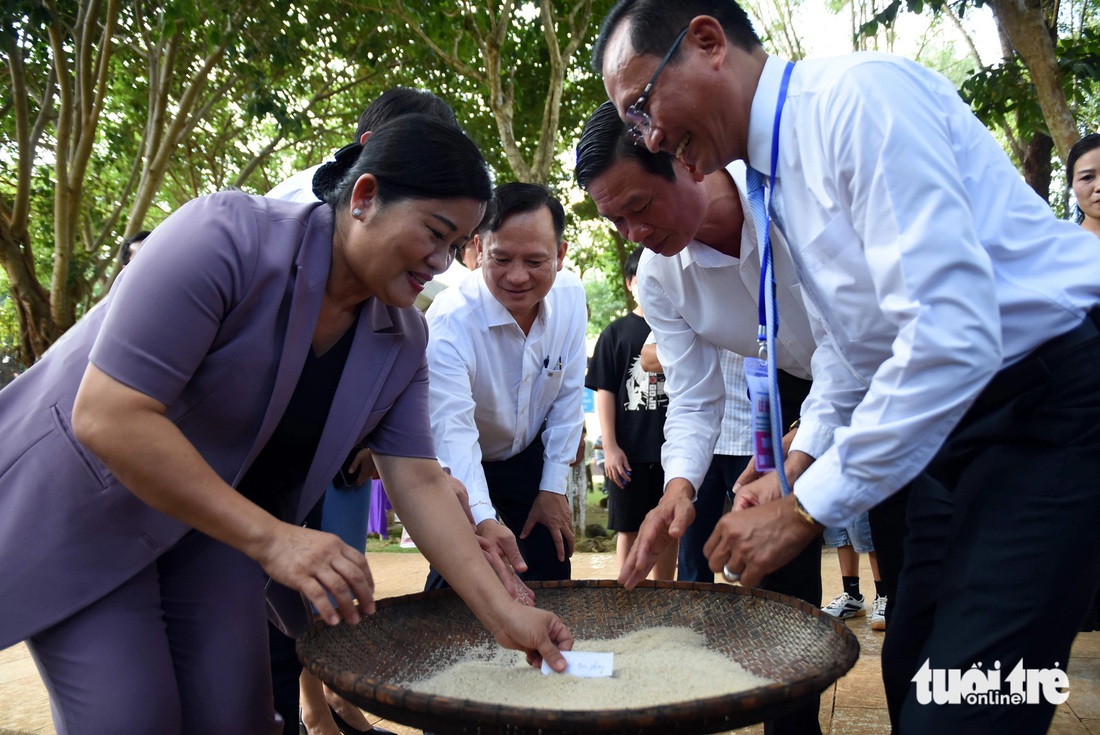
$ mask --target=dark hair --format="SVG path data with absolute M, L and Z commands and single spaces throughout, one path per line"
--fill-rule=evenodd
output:
M 365 108 L 360 118 L 353 142 L 359 142 L 364 133 L 374 130 L 387 122 L 403 115 L 418 113 L 428 115 L 457 126 L 458 122 L 453 109 L 443 100 L 429 91 L 404 87 L 395 87 L 386 90 Z
M 546 206 L 550 211 L 558 244 L 562 243 L 565 221 L 564 207 L 545 186 L 539 184 L 516 182 L 510 182 L 496 187 L 483 219 L 479 227 L 479 232 L 497 232 L 509 215 L 536 211 Z
M 1079 158 L 1090 151 L 1100 147 L 1100 133 L 1091 133 L 1084 136 L 1075 143 L 1071 148 L 1066 160 L 1066 178 L 1068 186 L 1072 190 L 1076 164 Z M 1084 213 L 1075 203 L 1076 214 L 1075 218 L 1078 223 L 1084 222 Z
M 636 277 L 640 259 L 645 248 L 639 244 L 627 257 L 623 265 L 623 270 L 624 280 L 628 281 Z
M 646 171 L 670 181 L 676 180 L 672 157 L 663 152 L 655 154 L 643 146 L 635 144 L 628 126 L 621 120 L 613 103 L 605 102 L 598 107 L 585 123 L 576 150 L 575 176 L 579 186 L 586 191 L 593 180 L 604 173 L 619 160 L 634 159 Z
M 314 194 L 321 201 L 330 202 L 339 195 L 339 188 L 361 153 L 360 140 L 365 132 L 372 131 L 393 120 L 408 114 L 422 114 L 459 127 L 453 109 L 439 97 L 427 91 L 403 87 L 396 87 L 387 90 L 369 104 L 362 114 L 353 141 L 336 152 L 333 161 L 324 164 L 315 172 L 311 187 Z
M 334 191 L 335 197 L 328 202 L 338 209 L 346 208 L 351 199 L 355 183 L 363 174 L 373 174 L 378 180 L 378 201 L 383 204 L 404 199 L 458 198 L 466 197 L 485 202 L 492 198 L 492 186 L 485 161 L 477 147 L 462 130 L 454 125 L 423 114 L 409 114 L 376 128 L 363 146 L 359 155 L 339 186 Z
M 630 22 L 629 38 L 636 54 L 663 56 L 672 45 L 680 31 L 687 27 L 695 17 L 703 15 L 714 17 L 721 25 L 728 41 L 750 52 L 762 44 L 744 10 L 732 0 L 619 0 L 604 18 L 593 49 L 592 67 L 601 76 L 607 41 L 623 21 Z M 679 52 L 678 48 L 670 60 L 671 64 Z
M 139 243 L 149 236 L 151 232 L 146 230 L 142 230 L 122 240 L 119 256 L 122 267 L 128 265 L 131 259 L 131 246 L 135 243 Z

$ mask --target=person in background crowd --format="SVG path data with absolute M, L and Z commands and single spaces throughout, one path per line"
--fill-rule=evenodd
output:
M 320 201 L 323 195 L 341 184 L 341 178 L 373 130 L 387 122 L 403 115 L 415 113 L 425 114 L 459 127 L 454 111 L 446 102 L 434 94 L 425 90 L 398 86 L 387 89 L 366 107 L 360 117 L 351 143 L 336 154 L 336 161 L 319 164 L 298 172 L 275 186 L 265 195 L 271 198 L 304 203 Z
M 609 528 L 616 531 L 617 559 L 620 566 L 624 564 L 645 515 L 658 504 L 664 489 L 664 475 L 660 462 L 664 422 L 668 401 L 664 388 L 664 375 L 660 372 L 647 372 L 641 365 L 641 352 L 650 331 L 640 302 L 633 311 L 608 325 L 598 339 L 588 368 L 586 387 L 596 392 L 595 407 L 603 439 L 605 474 L 609 496 Z M 676 569 L 677 545 L 673 544 L 666 548 L 654 567 L 653 579 L 673 580 Z M 644 248 L 639 246 L 628 255 L 623 267 L 625 287 L 637 299 L 637 269 Z
M 1077 221 L 1086 230 L 1100 237 L 1100 133 L 1091 133 L 1081 138 L 1071 149 L 1066 162 L 1067 177 L 1075 196 L 1078 213 Z
M 825 528 L 823 535 L 824 547 L 836 549 L 842 580 L 842 592 L 828 604 L 822 607 L 823 611 L 836 618 L 843 619 L 866 616 L 867 606 L 859 584 L 859 554 L 868 554 L 870 567 L 877 592 L 873 600 L 870 615 L 871 629 L 881 631 L 886 629 L 886 608 L 888 599 L 883 593 L 877 558 L 871 538 L 871 526 L 866 512 L 859 515 L 854 522 L 845 527 Z
M 1100 133 L 1091 133 L 1084 136 L 1071 148 L 1066 165 L 1067 177 L 1075 196 L 1078 213 L 1077 222 L 1086 230 L 1100 237 Z M 1082 631 L 1100 630 L 1100 589 L 1098 589 L 1094 602 L 1081 628 Z
M 464 245 L 460 259 L 463 265 L 470 271 L 477 270 L 480 266 L 480 247 L 479 236 L 475 235 L 473 239 Z
M 141 248 L 143 241 L 150 235 L 150 231 L 142 230 L 126 238 L 122 241 L 119 253 L 120 262 L 122 267 L 127 266 L 136 255 Z

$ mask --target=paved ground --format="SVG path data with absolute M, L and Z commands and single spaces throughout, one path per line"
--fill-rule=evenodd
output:
M 879 662 L 883 634 L 870 631 L 868 618 L 855 618 L 848 623 L 861 644 L 861 656 L 854 669 L 828 689 L 822 699 L 821 718 L 823 733 L 835 735 L 875 735 L 889 733 Z M 0 651 L 0 735 L 53 734 L 46 692 L 24 645 Z M 1068 667 L 1070 686 L 1069 700 L 1059 707 L 1049 733 L 1053 735 L 1100 735 L 1100 632 L 1079 634 Z M 376 553 L 368 555 L 380 598 L 421 591 L 427 568 L 427 562 L 417 554 Z M 618 576 L 614 554 L 577 554 L 573 561 L 574 577 L 578 579 L 604 579 Z M 827 552 L 823 557 L 822 569 L 826 602 L 840 591 L 840 577 L 835 553 Z M 864 556 L 861 577 L 865 594 L 873 592 L 869 570 Z M 378 722 L 402 735 L 419 735 L 420 731 L 383 721 Z M 741 733 L 763 733 L 762 726 L 737 731 Z

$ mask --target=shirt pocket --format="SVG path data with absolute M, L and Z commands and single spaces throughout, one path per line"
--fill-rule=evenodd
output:
M 540 372 L 532 405 L 532 409 L 541 409 L 545 412 L 557 397 L 561 389 L 564 377 L 564 369 L 543 368 Z

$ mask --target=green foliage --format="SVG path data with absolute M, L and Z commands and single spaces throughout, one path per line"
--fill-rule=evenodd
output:
M 617 279 L 611 277 L 599 270 L 588 271 L 583 280 L 589 312 L 587 331 L 588 337 L 596 337 L 615 319 L 626 315 L 627 310 L 622 287 Z
M 892 0 L 891 2 L 857 30 L 857 36 L 872 37 L 876 35 L 881 28 L 889 28 L 893 26 L 899 13 L 904 11 L 916 14 L 922 14 L 926 8 L 934 14 L 938 14 L 948 8 L 960 17 L 964 17 L 968 6 L 980 7 L 985 4 L 983 0 L 926 0 Z
M 1031 87 L 1027 72 L 1016 56 L 999 64 L 982 68 L 962 84 L 960 92 L 964 99 L 970 104 L 976 115 L 988 125 L 1004 120 L 1009 114 L 1014 115 L 1018 133 L 1025 139 L 1036 133 L 1047 132 L 1041 109 Z
M 1025 140 L 1036 134 L 1049 134 L 1042 112 L 1033 90 L 1027 70 L 1016 55 L 998 64 L 982 68 L 962 84 L 961 93 L 981 120 L 992 127 L 1012 115 L 1020 135 Z M 1065 78 L 1064 89 L 1067 100 L 1074 109 L 1079 112 L 1095 106 L 1100 78 L 1100 29 L 1086 28 L 1081 36 L 1059 39 L 1057 46 L 1058 61 Z
M 484 152 L 499 182 L 517 178 L 503 152 L 501 127 L 489 108 L 485 65 L 474 41 L 503 3 L 382 1 L 352 8 L 337 0 L 238 0 L 153 0 L 119 5 L 102 104 L 79 203 L 76 243 L 63 279 L 79 313 L 102 295 L 117 268 L 117 247 L 125 231 L 151 228 L 187 200 L 231 185 L 261 194 L 292 173 L 321 161 L 348 141 L 364 106 L 386 88 L 399 84 L 433 90 L 453 105 L 461 122 Z M 56 8 L 71 33 L 79 9 L 90 7 L 88 0 L 68 0 L 53 6 L 30 0 L 5 0 L 0 35 L 10 41 L 0 49 L 0 152 L 0 202 L 8 206 L 16 197 L 19 146 L 12 104 L 14 92 L 7 49 L 16 49 L 26 75 L 31 123 L 40 112 L 49 119 L 31 155 L 36 163 L 30 187 L 29 237 L 40 284 L 48 289 L 55 263 L 56 124 L 60 107 L 53 82 L 61 61 L 71 75 L 73 59 L 55 60 L 49 41 L 50 8 Z M 509 110 L 517 148 L 529 160 L 539 144 L 547 104 L 549 56 L 537 2 L 520 2 L 501 46 L 506 86 L 515 96 Z M 601 82 L 589 69 L 590 47 L 600 20 L 614 0 L 593 0 L 583 42 L 566 70 L 556 131 L 550 136 L 556 156 L 547 183 L 565 202 L 580 199 L 566 164 L 585 117 L 605 98 Z M 574 218 L 569 233 L 574 261 L 584 269 L 611 268 L 611 293 L 619 295 L 617 257 L 588 246 L 587 225 Z M 568 21 L 578 2 L 552 0 L 559 48 L 569 41 Z M 459 69 L 417 35 L 418 28 L 468 68 Z M 150 119 L 157 95 L 164 94 L 163 117 Z M 153 168 L 155 151 L 168 150 L 163 171 Z M 0 318 L 0 340 L 13 333 Z M 101 17 L 90 22 L 101 30 L 107 18 Z M 209 58 L 217 59 L 206 74 L 202 68 Z M 404 21 L 396 11 L 407 11 L 413 22 Z M 615 245 L 604 236 L 594 242 Z
M 549 55 L 537 3 L 517 2 L 508 31 L 497 45 L 487 39 L 506 2 L 471 3 L 467 2 L 426 3 L 384 0 L 376 5 L 387 25 L 389 46 L 380 50 L 375 66 L 390 66 L 389 81 L 433 90 L 453 105 L 463 126 L 483 151 L 499 182 L 518 178 L 505 156 L 501 128 L 489 105 L 490 74 L 480 50 L 479 41 L 496 47 L 503 61 L 501 70 L 503 90 L 513 96 L 508 111 L 516 147 L 525 160 L 531 161 L 540 142 L 549 89 Z M 613 4 L 612 0 L 593 0 L 586 42 L 573 58 L 563 84 L 556 142 L 557 153 L 569 152 L 586 117 L 605 97 L 601 81 L 589 70 L 590 49 L 600 19 Z M 549 4 L 558 19 L 568 16 L 576 2 L 554 0 Z M 563 47 L 568 40 L 564 23 L 556 27 L 558 47 Z M 550 182 L 563 181 L 560 166 L 549 177 Z M 422 39 L 421 32 L 431 39 L 431 46 Z
M 0 271 L 0 387 L 5 386 L 26 368 L 19 360 L 19 346 L 17 337 L 19 332 L 14 303 L 9 294 L 10 287 L 6 277 Z

